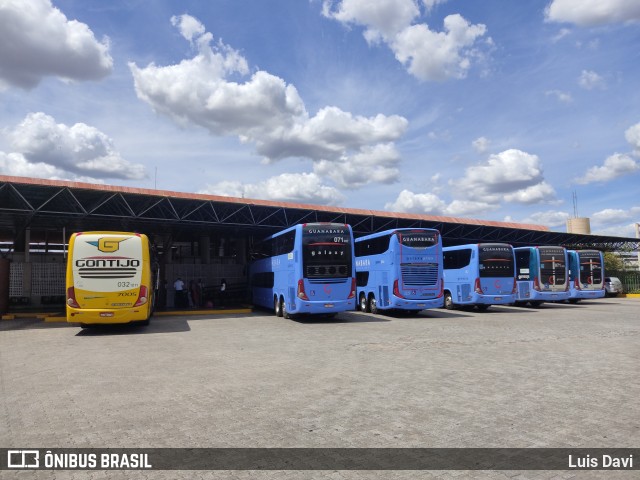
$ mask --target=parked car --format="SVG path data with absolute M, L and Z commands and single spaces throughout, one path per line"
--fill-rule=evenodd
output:
M 605 277 L 605 291 L 606 296 L 616 296 L 620 293 L 624 293 L 623 287 L 622 283 L 619 278 L 615 277 Z

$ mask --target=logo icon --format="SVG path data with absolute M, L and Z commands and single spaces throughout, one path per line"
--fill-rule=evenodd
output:
M 39 468 L 39 450 L 7 450 L 7 464 L 8 468 L 17 468 L 21 469 L 34 468 Z
M 99 251 L 107 253 L 112 253 L 118 251 L 120 243 L 130 237 L 101 237 L 97 242 L 93 241 L 87 242 L 90 244 L 98 248 Z

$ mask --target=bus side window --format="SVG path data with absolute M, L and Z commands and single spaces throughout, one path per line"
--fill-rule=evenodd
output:
M 458 269 L 467 267 L 470 263 L 472 250 L 470 249 L 463 249 L 459 250 L 455 250 L 443 252 L 443 265 L 445 269 Z
M 358 287 L 363 287 L 367 286 L 369 277 L 369 272 L 367 271 L 359 271 L 357 272 L 356 273 L 356 283 Z

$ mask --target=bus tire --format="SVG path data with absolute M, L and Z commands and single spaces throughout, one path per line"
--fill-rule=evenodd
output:
M 368 302 L 369 308 L 370 313 L 375 314 L 379 313 L 378 312 L 377 302 L 375 296 L 371 294 Z
M 282 309 L 282 304 L 278 297 L 274 297 L 274 313 L 276 317 L 281 317 L 283 316 Z
M 364 313 L 368 313 L 369 311 L 369 306 L 366 297 L 365 293 L 361 293 L 359 301 L 359 307 L 360 311 Z
M 541 301 L 530 301 L 529 303 L 532 308 L 538 308 L 545 302 Z
M 148 318 L 145 320 L 139 321 L 138 324 L 140 326 L 148 326 L 150 323 L 150 319 Z
M 485 311 L 489 309 L 490 305 L 484 304 L 480 304 L 476 306 L 479 311 Z
M 451 294 L 450 292 L 445 292 L 444 295 L 444 305 L 445 309 L 450 310 L 452 310 L 454 307 Z
M 291 316 L 287 310 L 286 307 L 286 303 L 284 298 L 281 298 L 280 307 L 281 312 L 283 317 L 286 319 L 290 319 L 292 317 Z

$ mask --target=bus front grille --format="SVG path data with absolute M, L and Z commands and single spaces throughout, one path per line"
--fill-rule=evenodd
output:
M 438 270 L 438 264 L 401 264 L 401 272 L 403 284 L 411 286 L 431 286 L 436 285 L 439 279 Z

